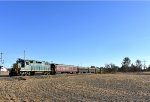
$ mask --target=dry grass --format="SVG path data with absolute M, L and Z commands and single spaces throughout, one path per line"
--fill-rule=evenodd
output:
M 55 76 L 41 76 L 25 77 L 23 78 L 27 80 L 17 80 L 20 78 L 11 78 L 1 79 L 0 82 L 0 102 L 53 102 L 104 102 L 150 102 L 150 75 L 142 75 L 120 74 L 93 74 L 91 75 L 86 75 L 64 76 L 59 75 Z

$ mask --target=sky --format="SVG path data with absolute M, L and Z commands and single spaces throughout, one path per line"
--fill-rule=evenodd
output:
M 20 1 L 0 1 L 0 52 L 3 52 L 4 66 L 11 67 L 14 62 L 19 58 L 24 58 L 24 49 L 25 51 L 26 59 L 30 59 L 65 64 L 84 66 L 89 66 L 93 65 L 98 67 L 103 66 L 106 64 L 114 63 L 120 67 L 124 57 L 129 57 L 133 64 L 138 59 L 147 61 L 147 64 L 150 64 L 150 46 L 149 48 L 150 40 L 150 1 L 43 1 Z

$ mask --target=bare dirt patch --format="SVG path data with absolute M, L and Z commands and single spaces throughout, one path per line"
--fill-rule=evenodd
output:
M 150 76 L 148 75 L 139 75 L 119 74 L 94 74 L 90 75 L 83 75 L 63 76 L 59 75 L 55 76 L 35 76 L 31 77 L 15 78 L 16 77 L 0 80 L 0 102 L 9 102 L 7 101 L 16 102 L 103 102 L 135 102 L 150 102 Z

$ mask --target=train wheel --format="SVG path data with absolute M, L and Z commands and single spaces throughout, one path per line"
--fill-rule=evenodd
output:
M 28 72 L 28 76 L 32 75 L 31 74 L 31 72 Z

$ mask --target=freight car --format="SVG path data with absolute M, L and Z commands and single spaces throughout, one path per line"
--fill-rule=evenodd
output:
M 89 73 L 96 73 L 97 72 L 96 68 L 84 67 L 69 65 L 59 64 L 55 64 L 50 66 L 52 67 L 53 66 L 53 69 L 51 69 L 53 72 L 53 74 L 61 74 L 65 73 L 74 74 Z
M 85 73 L 96 73 L 96 69 L 94 68 L 82 67 L 70 65 L 59 64 L 51 63 L 43 61 L 30 60 L 18 59 L 14 65 L 13 63 L 13 68 L 10 70 L 9 75 L 12 76 L 19 76 L 17 75 L 21 76 L 20 75 L 24 76 L 27 75 L 34 75 L 36 73 L 40 73 L 44 75 L 50 75 L 50 74 L 52 75 L 66 73 L 72 74 Z
M 59 74 L 66 73 L 72 74 L 79 73 L 78 67 L 76 66 L 70 65 L 58 64 L 53 65 L 56 67 L 54 68 L 55 74 Z
M 80 67 L 78 69 L 80 74 L 81 73 L 96 73 L 97 72 L 96 68 L 84 67 Z

